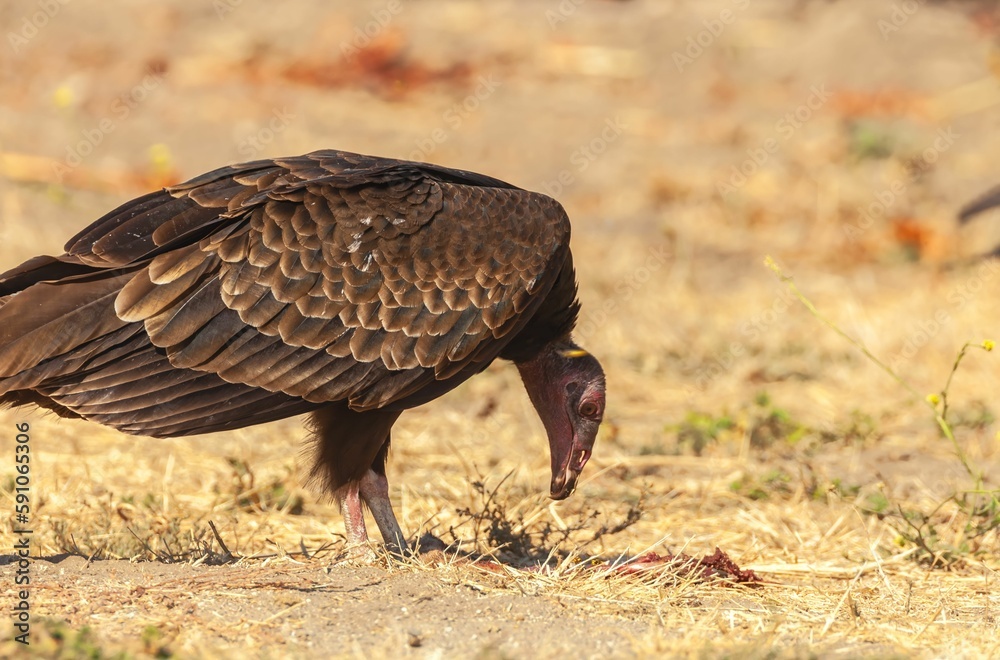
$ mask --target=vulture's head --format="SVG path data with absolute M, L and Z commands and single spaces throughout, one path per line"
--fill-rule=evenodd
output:
M 599 362 L 591 355 L 566 338 L 548 344 L 535 359 L 517 364 L 527 392 L 545 427 L 550 445 L 552 477 L 550 494 L 553 499 L 564 499 L 574 491 L 578 477 L 591 455 L 605 407 L 605 376 Z

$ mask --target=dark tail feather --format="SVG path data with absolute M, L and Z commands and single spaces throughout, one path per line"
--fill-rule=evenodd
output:
M 73 257 L 63 257 L 59 258 L 44 255 L 35 257 L 0 275 L 0 298 L 23 290 L 32 285 L 41 282 L 69 279 L 96 272 L 94 268 L 78 262 Z

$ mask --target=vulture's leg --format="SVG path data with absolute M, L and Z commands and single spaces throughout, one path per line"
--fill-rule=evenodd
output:
M 315 434 L 316 452 L 312 475 L 321 480 L 337 500 L 344 518 L 349 546 L 367 545 L 369 539 L 364 519 L 363 504 L 369 507 L 390 550 L 398 552 L 406 548 L 402 533 L 392 512 L 388 497 L 388 488 L 384 473 L 384 467 L 387 456 L 390 431 L 400 412 L 379 410 L 360 412 L 350 410 L 345 403 L 337 402 L 314 412 L 311 418 L 311 425 Z
M 390 503 L 388 492 L 388 483 L 385 475 L 370 469 L 361 480 L 359 484 L 360 496 L 371 512 L 377 524 L 388 550 L 399 555 L 406 553 L 408 549 L 403 533 L 397 521 Z
M 344 518 L 348 544 L 350 546 L 366 545 L 369 541 L 364 517 L 364 513 L 361 498 L 359 494 L 359 482 L 354 482 L 342 488 L 336 497 L 342 514 Z

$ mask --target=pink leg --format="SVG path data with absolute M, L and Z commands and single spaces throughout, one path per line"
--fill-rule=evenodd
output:
M 370 547 L 364 516 L 362 502 L 359 492 L 359 483 L 353 482 L 341 488 L 336 497 L 345 523 L 347 538 L 348 550 L 361 548 L 361 558 L 366 559 L 374 559 L 374 554 Z
M 388 483 L 385 476 L 370 470 L 362 478 L 357 486 L 360 494 L 360 498 L 367 506 L 376 522 L 388 550 L 394 554 L 403 555 L 408 549 L 405 538 L 392 509 L 388 493 Z

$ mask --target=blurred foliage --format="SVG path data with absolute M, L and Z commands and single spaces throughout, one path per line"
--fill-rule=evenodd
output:
M 676 434 L 676 449 L 674 453 L 701 456 L 710 446 L 730 444 L 740 446 L 747 437 L 751 446 L 760 449 L 778 444 L 795 445 L 808 435 L 812 434 L 818 439 L 828 439 L 825 435 L 794 419 L 786 409 L 774 405 L 768 392 L 760 392 L 755 396 L 752 404 L 744 405 L 734 414 L 726 412 L 715 414 L 697 411 L 688 412 L 681 422 L 665 426 L 665 431 Z M 655 451 L 656 447 L 645 446 L 640 452 L 646 454 L 667 453 L 663 451 Z
M 893 155 L 896 147 L 896 141 L 891 124 L 872 120 L 856 120 L 850 122 L 847 127 L 850 154 L 857 160 L 876 159 L 884 159 Z
M 730 490 L 752 500 L 766 500 L 775 495 L 786 495 L 792 492 L 791 484 L 793 480 L 793 476 L 781 469 L 775 468 L 767 471 L 759 476 L 745 475 L 730 484 Z

